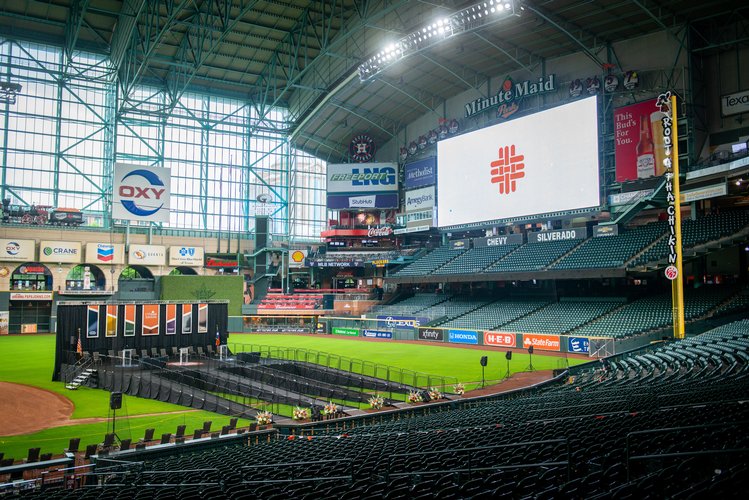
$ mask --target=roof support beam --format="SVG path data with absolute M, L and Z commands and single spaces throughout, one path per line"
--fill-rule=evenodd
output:
M 73 0 L 69 9 L 68 16 L 65 27 L 65 45 L 64 49 L 67 61 L 70 62 L 79 36 L 80 30 L 83 24 L 83 19 L 89 4 L 89 0 Z

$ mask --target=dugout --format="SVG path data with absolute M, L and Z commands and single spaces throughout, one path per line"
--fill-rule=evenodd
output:
M 57 330 L 53 381 L 61 380 L 61 366 L 72 362 L 76 357 L 79 337 L 82 351 L 106 355 L 110 352 L 117 353 L 124 349 L 135 349 L 136 356 L 144 349 L 149 351 L 153 348 L 170 350 L 174 348 L 215 345 L 217 331 L 222 345 L 228 341 L 228 301 L 203 301 L 187 302 L 165 301 L 150 301 L 142 303 L 90 302 L 58 302 Z

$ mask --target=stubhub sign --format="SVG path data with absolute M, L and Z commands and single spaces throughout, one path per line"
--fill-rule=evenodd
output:
M 332 164 L 327 167 L 327 193 L 370 193 L 397 192 L 398 188 L 397 175 L 397 165 L 392 163 L 370 163 L 366 164 Z

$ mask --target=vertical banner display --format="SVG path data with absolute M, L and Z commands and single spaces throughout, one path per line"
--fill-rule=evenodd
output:
M 658 131 L 660 145 L 658 150 L 665 172 L 666 183 L 665 184 L 667 207 L 668 237 L 667 242 L 669 251 L 668 256 L 668 265 L 664 272 L 667 279 L 672 281 L 672 296 L 673 328 L 674 338 L 685 338 L 684 323 L 683 277 L 682 268 L 682 247 L 678 147 L 676 107 L 676 97 L 669 91 L 658 97 L 653 115 L 657 116 L 659 124 Z
M 660 110 L 659 99 L 653 99 L 616 109 L 614 113 L 616 181 L 621 182 L 663 175 L 665 173 L 663 133 L 661 118 L 663 114 Z
M 146 336 L 159 334 L 160 306 L 157 304 L 144 304 L 142 307 L 142 335 Z
M 166 304 L 166 329 L 165 331 L 166 335 L 176 335 L 176 328 L 177 324 L 176 320 L 177 316 L 177 304 Z
M 9 311 L 0 311 L 0 335 L 9 335 Z
M 106 318 L 105 337 L 116 337 L 117 335 L 118 310 L 118 306 L 114 305 L 106 305 Z
M 207 333 L 208 329 L 207 321 L 208 321 L 208 304 L 198 304 L 198 329 L 197 333 Z
M 87 338 L 99 338 L 99 305 L 89 305 L 87 308 Z
M 182 334 L 192 334 L 192 314 L 193 308 L 192 304 L 182 304 Z
M 127 337 L 131 336 L 135 336 L 135 329 L 136 307 L 134 304 L 127 304 L 124 308 L 124 336 Z

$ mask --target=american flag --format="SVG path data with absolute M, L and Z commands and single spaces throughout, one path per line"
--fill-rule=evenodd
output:
M 80 335 L 80 331 L 78 332 L 77 345 L 76 350 L 77 354 L 82 355 L 83 351 L 81 339 Z
M 215 343 L 216 347 L 219 347 L 221 343 L 220 334 L 218 330 L 216 332 L 216 336 Z

